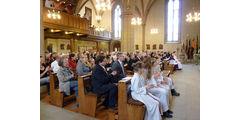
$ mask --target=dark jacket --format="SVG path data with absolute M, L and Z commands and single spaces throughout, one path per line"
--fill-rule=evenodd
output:
M 103 67 L 97 64 L 94 69 L 92 73 L 92 79 L 91 83 L 93 91 L 93 92 L 99 94 L 107 92 L 105 91 L 107 90 L 103 88 L 105 88 L 104 85 L 112 84 L 114 79 L 113 77 L 114 76 L 110 74 L 109 76 L 106 71 L 104 71 Z
M 136 58 L 136 62 L 141 61 L 142 61 L 141 57 L 140 59 L 136 56 L 135 60 Z
M 133 71 L 133 69 L 132 64 L 136 62 L 136 59 L 130 59 L 128 63 L 127 70 L 129 70 Z
M 117 71 L 117 73 L 115 77 L 114 76 L 115 80 L 114 82 L 117 82 L 123 78 L 126 77 L 126 74 L 124 70 L 124 66 L 123 65 L 123 69 L 119 61 L 118 61 L 114 62 L 114 63 L 111 68 L 112 71 Z

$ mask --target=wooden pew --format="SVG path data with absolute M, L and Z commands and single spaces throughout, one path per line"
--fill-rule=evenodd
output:
M 79 112 L 83 114 L 84 114 L 94 117 L 96 116 L 97 101 L 98 97 L 104 97 L 104 95 L 102 96 L 96 94 L 90 91 L 92 90 L 91 85 L 92 75 L 90 74 L 82 76 L 80 76 L 78 78 L 78 96 L 79 108 Z M 100 103 L 99 105 L 101 105 Z
M 75 94 L 68 96 L 66 96 L 64 92 L 59 92 L 58 87 L 59 89 L 59 82 L 57 77 L 56 74 L 50 73 L 50 96 L 51 104 L 55 105 L 59 107 L 63 107 L 64 106 L 64 102 L 75 99 L 76 95 Z
M 130 87 L 128 87 L 131 83 L 131 79 L 126 79 L 128 80 L 123 79 L 118 82 L 118 120 L 143 120 L 145 112 L 145 106 L 142 102 L 134 100 L 131 96 L 131 92 Z
M 173 64 L 169 64 L 169 61 L 165 60 L 164 61 L 164 70 L 170 70 L 170 74 L 173 74 L 174 72 L 174 65 Z

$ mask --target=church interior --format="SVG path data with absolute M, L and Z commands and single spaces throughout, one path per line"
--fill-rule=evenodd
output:
M 40 119 L 44 120 L 139 120 L 200 120 L 200 0 L 40 0 L 40 67 Z M 115 87 L 109 88 L 109 92 L 101 94 L 101 90 L 107 90 L 109 87 L 103 89 L 95 90 L 93 81 L 102 79 L 104 82 L 112 76 L 113 83 L 107 83 Z M 152 95 L 152 99 L 159 104 L 158 112 L 149 109 L 153 109 L 148 100 L 145 99 Z M 148 84 L 148 79 L 161 79 L 160 83 L 155 81 L 157 86 L 150 86 L 154 84 Z M 134 81 L 141 80 L 137 85 L 139 88 L 142 79 L 145 87 L 134 89 Z M 143 99 L 133 93 L 134 90 L 139 92 L 141 89 L 147 93 L 141 93 L 142 97 L 146 95 Z M 68 74 L 58 72 L 62 70 L 73 76 L 68 82 L 64 80 Z M 154 88 L 167 92 L 151 93 Z M 102 75 L 98 70 L 102 70 L 108 77 L 104 79 Z M 115 95 L 116 99 L 110 98 L 116 86 Z M 113 107 L 109 105 L 111 100 L 116 102 Z M 65 69 L 65 59 L 67 59 L 66 63 L 69 69 Z M 141 73 L 142 77 L 137 78 L 138 72 Z M 106 108 L 105 101 L 110 102 Z M 67 90 L 66 83 L 68 83 L 69 90 Z

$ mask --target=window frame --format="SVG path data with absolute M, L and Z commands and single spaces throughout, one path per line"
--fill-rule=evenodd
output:
M 181 20 L 182 16 L 182 0 L 179 0 L 179 23 L 178 27 L 179 25 L 178 29 L 179 33 L 178 31 L 178 41 L 168 41 L 168 4 L 169 0 L 165 0 L 165 38 L 164 43 L 167 44 L 177 44 L 181 43 L 181 30 L 182 26 L 181 22 L 182 24 L 182 18 Z
M 112 39 L 115 40 L 121 40 L 122 35 L 122 31 L 123 25 L 122 26 L 123 21 L 122 16 L 123 12 L 122 5 L 121 4 L 117 2 L 117 3 L 112 6 Z M 120 37 L 117 37 L 116 39 L 115 34 L 115 10 L 118 5 L 119 5 L 121 12 L 121 17 L 120 15 L 121 21 L 121 26 Z

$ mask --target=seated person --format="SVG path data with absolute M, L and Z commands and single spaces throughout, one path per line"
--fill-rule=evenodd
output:
M 173 53 L 172 53 L 169 60 L 169 64 L 173 64 L 174 66 L 174 70 L 178 70 L 179 68 L 177 61 L 174 59 Z
M 55 59 L 55 61 L 51 63 L 51 67 L 53 68 L 53 73 L 57 73 L 57 72 L 59 68 L 58 61 L 59 63 L 60 57 L 58 54 L 54 59 Z
M 128 64 L 126 69 L 129 70 L 133 71 L 133 69 L 132 64 L 136 62 L 135 55 L 132 53 L 130 56 L 130 61 L 129 59 Z
M 150 88 L 154 88 L 154 85 L 152 84 L 146 85 L 144 79 L 142 75 L 144 71 L 143 63 L 139 61 L 139 62 L 133 64 L 134 74 L 134 75 L 131 80 L 131 94 L 133 99 L 136 100 L 137 100 L 145 104 L 146 107 L 145 116 L 144 120 L 162 120 L 161 116 L 162 112 L 161 107 L 162 109 L 159 98 L 155 97 L 155 96 L 148 92 Z
M 107 94 L 107 96 L 104 102 L 103 103 L 107 108 L 116 110 L 118 108 L 114 106 L 116 105 L 118 93 L 118 89 L 117 85 L 113 84 L 114 77 L 112 76 L 116 75 L 116 71 L 114 71 L 110 74 L 107 73 L 104 66 L 106 65 L 107 59 L 105 58 L 106 57 L 101 55 L 97 57 L 96 61 L 96 65 L 92 73 L 92 79 L 91 83 L 93 90 L 93 92 L 99 95 Z
M 93 70 L 95 66 L 95 59 L 94 58 L 90 58 L 90 61 L 89 59 L 91 69 Z
M 172 115 L 169 115 L 173 112 L 171 111 L 170 111 L 168 106 L 169 102 L 169 97 L 168 90 L 170 89 L 166 89 L 162 87 L 157 86 L 156 79 L 157 81 L 157 78 L 160 74 L 152 71 L 156 68 L 153 68 L 152 64 L 156 63 L 155 65 L 159 64 L 155 62 L 158 61 L 154 58 L 152 58 L 149 56 L 143 59 L 144 65 L 144 72 L 143 76 L 146 82 L 146 84 L 154 84 L 155 87 L 154 88 L 150 88 L 149 91 L 152 94 L 157 97 L 160 101 L 161 107 L 162 105 L 163 112 L 163 116 L 168 118 L 172 118 Z
M 88 62 L 88 58 L 87 55 L 81 55 L 79 60 L 77 64 L 77 70 L 78 76 L 82 76 L 90 73 L 91 72 L 91 68 Z
M 172 79 L 169 77 L 161 75 L 164 73 L 161 73 L 156 80 L 160 83 L 161 83 L 161 86 L 168 90 L 170 88 L 172 96 L 180 96 L 180 93 L 176 92 L 174 85 L 173 79 Z M 160 63 L 160 59 L 154 60 L 153 58 L 152 68 L 152 72 L 155 73 L 160 73 L 161 71 L 159 63 Z
M 41 58 L 40 56 L 40 85 L 47 84 L 48 91 L 48 95 L 50 91 L 49 88 L 49 79 L 50 81 L 49 75 L 49 71 L 52 69 L 48 66 L 45 66 L 43 60 L 42 56 Z
M 176 55 L 176 51 L 173 52 L 173 57 L 175 61 L 176 61 L 178 65 L 178 69 L 181 70 L 182 69 L 182 65 L 180 61 L 178 60 Z
M 126 74 L 124 70 L 124 65 L 123 60 L 124 62 L 125 58 L 122 53 L 118 53 L 117 56 L 117 61 L 115 61 L 111 68 L 112 71 L 117 71 L 117 75 L 115 77 L 115 81 L 113 82 L 117 82 L 123 78 L 126 77 Z
M 107 63 L 105 67 L 107 70 L 107 71 L 111 68 L 112 64 L 112 60 L 111 60 L 110 56 L 105 57 L 107 58 Z
M 69 96 L 70 94 L 71 89 L 75 91 L 76 96 L 76 100 L 77 100 L 78 94 L 78 82 L 73 80 L 75 80 L 74 74 L 69 68 L 68 64 L 68 60 L 66 59 L 61 58 L 58 63 L 60 67 L 58 71 L 57 70 L 57 75 L 59 82 L 59 92 L 63 92 L 67 95 Z M 76 103 L 77 105 L 78 107 L 78 102 Z
M 76 62 L 76 58 L 75 54 L 70 54 L 68 60 L 69 67 L 72 71 L 74 74 L 74 75 L 78 75 L 76 73 L 76 69 L 77 63 Z

